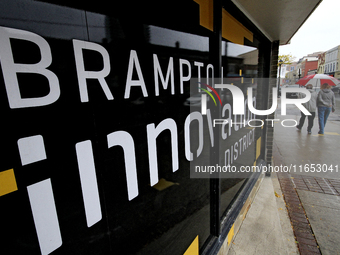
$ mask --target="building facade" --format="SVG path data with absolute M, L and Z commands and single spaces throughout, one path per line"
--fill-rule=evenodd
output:
M 339 78 L 338 73 L 339 69 L 338 65 L 339 61 L 339 48 L 340 46 L 337 46 L 325 52 L 325 66 L 324 73 L 332 76 L 335 77 L 336 75 L 336 73 L 338 77 L 335 78 Z
M 318 62 L 318 57 L 314 56 L 306 56 L 308 57 L 304 57 L 300 63 L 301 75 L 301 77 L 303 77 L 307 75 L 314 74 L 317 72 Z
M 253 103 L 257 109 L 268 109 L 273 99 L 272 88 L 276 86 L 278 48 L 280 44 L 286 44 L 320 2 L 319 0 L 301 0 L 293 7 L 284 1 L 274 0 L 248 1 L 177 0 L 164 3 L 159 1 L 99 1 L 95 2 L 4 0 L 0 2 L 0 47 L 1 77 L 0 106 L 4 120 L 2 145 L 6 148 L 1 164 L 0 175 L 0 218 L 3 222 L 1 250 L 17 254 L 114 254 L 183 255 L 189 249 L 192 254 L 214 254 L 226 252 L 247 211 L 260 183 L 263 166 L 271 164 L 273 136 L 273 128 L 267 120 L 263 126 L 251 127 L 245 123 L 255 117 L 249 110 L 248 104 Z M 253 92 L 251 99 L 242 102 L 241 123 L 231 102 L 231 94 L 216 87 L 225 83 L 235 85 L 247 97 L 247 88 L 251 87 Z M 242 168 L 248 170 L 239 175 L 221 175 L 215 170 L 228 168 L 238 171 Z M 233 120 L 236 124 L 213 125 L 217 119 Z M 214 104 L 207 92 L 215 94 L 220 100 Z M 287 19 L 287 14 L 298 18 Z M 275 117 L 271 114 L 260 119 Z M 274 83 L 267 78 L 275 78 Z
M 317 73 L 319 74 L 323 74 L 325 70 L 325 56 L 326 52 L 322 52 L 324 53 L 320 53 L 318 57 L 318 66 Z
M 291 63 L 293 64 L 287 65 L 286 69 L 285 78 L 285 83 L 283 84 L 293 85 L 298 79 L 297 71 L 298 69 L 298 63 L 296 62 Z

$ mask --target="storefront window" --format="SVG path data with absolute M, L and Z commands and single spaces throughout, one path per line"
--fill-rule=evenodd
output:
M 34 1 L 2 1 L 0 20 L 2 41 L 7 37 L 6 46 L 1 45 L 2 86 L 1 105 L 5 119 L 10 123 L 4 131 L 7 135 L 3 142 L 8 149 L 3 163 L 8 169 L 13 168 L 19 188 L 14 195 L 1 200 L 2 208 L 9 208 L 0 215 L 12 223 L 11 229 L 21 229 L 20 233 L 13 232 L 6 236 L 3 249 L 19 253 L 39 254 L 39 250 L 59 254 L 107 254 L 113 252 L 121 254 L 183 254 L 194 239 L 199 235 L 199 247 L 203 245 L 210 234 L 209 201 L 209 179 L 191 180 L 185 152 L 185 122 L 190 112 L 186 100 L 190 97 L 188 86 L 190 77 L 196 77 L 201 64 L 207 66 L 209 58 L 209 37 L 196 21 L 195 27 L 186 27 L 191 33 L 180 30 L 176 24 L 162 26 L 162 18 L 149 17 L 136 21 L 131 21 L 129 9 L 119 9 L 119 14 L 115 12 L 99 13 Z M 20 162 L 16 144 L 22 152 L 25 141 L 43 144 L 45 156 L 28 164 Z M 53 225 L 43 224 L 42 214 L 32 207 L 37 198 L 32 194 L 43 192 L 44 186 L 49 191 L 51 210 L 45 217 L 53 219 Z M 27 71 L 17 71 L 17 82 L 21 95 L 14 95 L 11 90 L 7 71 L 11 64 L 5 54 L 12 56 L 15 64 L 24 64 Z M 190 2 L 186 9 L 197 16 L 198 11 L 196 2 Z M 30 64 L 41 63 L 39 69 L 32 69 Z M 50 232 L 52 236 L 44 237 L 44 231 Z M 18 101 L 10 100 L 15 97 L 19 97 Z M 47 243 L 50 237 L 53 244 Z M 179 20 L 188 18 L 179 16 Z
M 222 61 L 224 69 L 229 70 L 224 75 L 224 83 L 238 87 L 243 92 L 244 98 L 244 115 L 234 115 L 233 104 L 230 93 L 224 96 L 224 106 L 222 109 L 222 119 L 229 119 L 230 123 L 221 125 L 220 158 L 221 165 L 229 166 L 228 173 L 222 174 L 221 183 L 221 201 L 220 212 L 221 218 L 226 211 L 246 180 L 250 177 L 253 172 L 250 167 L 256 165 L 256 142 L 258 138 L 254 129 L 261 124 L 250 120 L 256 119 L 254 114 L 249 110 L 247 98 L 248 94 L 247 89 L 252 87 L 252 103 L 256 105 L 257 88 L 258 56 L 258 51 L 256 48 L 243 45 L 240 45 L 229 42 L 225 42 L 221 45 L 225 45 L 225 53 L 222 57 Z
M 223 9 L 222 41 L 213 30 L 212 21 L 213 12 L 201 13 L 202 4 L 194 1 L 172 1 L 164 5 L 152 1 L 128 3 L 66 3 L 62 5 L 57 1 L 6 0 L 0 2 L 0 89 L 0 105 L 5 122 L 2 142 L 6 149 L 1 172 L 7 168 L 15 185 L 10 194 L 0 195 L 1 217 L 12 224 L 5 231 L 2 249 L 24 254 L 183 254 L 197 236 L 199 249 L 204 250 L 208 242 L 216 239 L 216 234 L 212 229 L 214 218 L 222 225 L 223 218 L 252 172 L 248 169 L 240 174 L 241 167 L 256 165 L 260 154 L 262 127 L 255 121 L 248 125 L 256 117 L 249 109 L 249 101 L 255 108 L 259 93 L 259 41 L 253 43 L 253 33 Z M 240 98 L 235 98 L 230 89 L 218 88 L 216 84 L 233 86 L 245 96 L 241 101 L 242 113 L 233 105 Z M 227 167 L 238 171 L 221 172 L 218 176 L 218 194 L 211 190 L 217 175 L 211 173 L 211 169 Z M 228 29 L 229 23 L 240 27 L 234 31 Z M 212 210 L 217 203 L 219 210 Z M 216 61 L 221 54 L 221 62 Z

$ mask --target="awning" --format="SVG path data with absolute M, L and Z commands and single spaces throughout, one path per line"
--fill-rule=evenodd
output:
M 316 8 L 320 4 L 322 0 L 231 0 L 260 30 L 269 40 L 274 41 L 279 40 L 281 45 L 288 44 L 293 36 L 299 29 Z

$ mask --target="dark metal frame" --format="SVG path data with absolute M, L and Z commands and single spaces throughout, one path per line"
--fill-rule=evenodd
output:
M 222 245 L 227 237 L 230 230 L 238 216 L 255 184 L 260 176 L 259 172 L 253 174 L 247 179 L 246 179 L 221 217 L 220 216 L 220 209 L 221 203 L 220 199 L 221 187 L 221 180 L 218 173 L 212 176 L 210 180 L 210 235 L 208 239 L 200 250 L 200 254 L 217 254 Z M 221 54 L 222 32 L 222 8 L 224 8 L 232 13 L 239 21 L 244 22 L 244 25 L 254 31 L 254 37 L 256 37 L 254 44 L 259 50 L 259 73 L 261 77 L 270 77 L 270 63 L 272 51 L 272 45 L 269 41 L 247 18 L 244 14 L 240 12 L 234 4 L 230 1 L 214 0 L 214 30 L 209 39 L 209 49 L 211 58 L 210 60 L 214 67 L 214 73 L 215 77 L 221 77 L 221 71 L 222 63 Z M 216 165 L 219 161 L 219 136 L 220 127 L 218 124 L 214 139 L 215 146 L 211 149 L 210 156 L 210 165 Z M 260 158 L 257 163 L 258 166 L 267 165 L 263 158 L 265 158 L 267 140 L 266 136 L 267 128 L 265 124 L 264 129 L 260 130 L 260 135 L 263 139 L 261 146 L 261 151 Z M 270 84 L 262 84 L 261 91 L 264 100 L 261 103 L 261 109 L 267 109 Z M 212 107 L 212 114 L 218 118 L 218 114 L 221 110 L 220 107 Z M 223 224 L 221 219 L 225 220 Z

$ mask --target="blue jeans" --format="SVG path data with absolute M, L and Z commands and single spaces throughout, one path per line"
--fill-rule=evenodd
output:
M 328 117 L 331 111 L 331 107 L 318 107 L 318 112 L 319 128 L 319 134 L 324 134 L 324 128 L 326 124 Z

